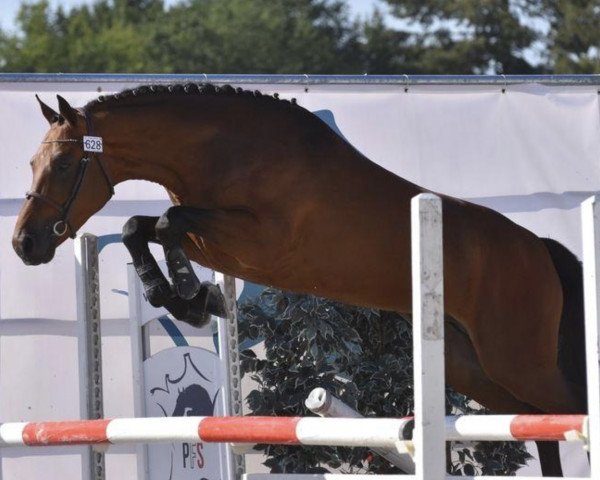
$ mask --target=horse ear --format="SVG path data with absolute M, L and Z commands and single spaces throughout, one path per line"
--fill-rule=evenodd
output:
M 59 106 L 59 110 L 60 114 L 64 117 L 66 121 L 72 125 L 76 125 L 77 121 L 77 114 L 76 110 L 72 107 L 70 105 L 61 95 L 57 95 Z
M 41 100 L 37 94 L 35 96 L 37 100 L 40 105 L 42 112 L 44 116 L 50 124 L 54 123 L 58 120 L 59 114 L 56 112 L 50 107 L 43 102 Z

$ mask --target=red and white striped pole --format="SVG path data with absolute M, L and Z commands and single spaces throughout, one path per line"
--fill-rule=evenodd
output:
M 39 446 L 140 443 L 216 442 L 348 446 L 397 447 L 400 442 L 412 438 L 412 419 L 364 418 L 262 417 L 162 417 L 80 421 L 17 423 L 5 423 L 0 426 L 0 447 L 17 446 Z M 583 440 L 587 433 L 587 417 L 582 415 L 508 415 L 504 416 L 467 416 L 446 418 L 446 430 L 447 440 L 488 440 L 492 441 L 531 440 L 551 440 L 566 441 Z

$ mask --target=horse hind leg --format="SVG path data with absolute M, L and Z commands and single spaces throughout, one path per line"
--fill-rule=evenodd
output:
M 563 477 L 563 474 L 560 456 L 559 442 L 555 441 L 535 441 L 538 452 L 542 476 L 545 477 Z M 531 413 L 540 413 L 535 411 Z
M 460 321 L 467 329 L 483 369 L 492 381 L 504 387 L 522 402 L 533 406 L 546 413 L 555 414 L 584 413 L 586 409 L 586 401 L 582 389 L 566 376 L 561 370 L 558 363 L 559 330 L 564 313 L 563 308 L 568 304 L 569 294 L 564 291 L 555 265 L 546 247 L 540 240 L 532 237 L 531 241 L 490 256 L 485 259 L 485 272 L 472 295 L 478 302 L 467 311 L 463 311 Z M 506 266 L 517 262 L 521 263 L 517 269 Z
M 536 316 L 519 317 L 513 312 L 511 325 L 486 331 L 486 335 L 475 337 L 474 344 L 483 369 L 491 380 L 503 387 L 524 403 L 531 405 L 545 413 L 564 414 L 584 413 L 586 409 L 585 395 L 580 387 L 566 378 L 557 363 L 557 335 L 553 333 L 550 325 L 545 329 L 542 324 L 537 328 L 526 327 L 519 331 L 519 325 L 527 325 L 528 320 Z M 488 317 L 491 326 L 494 320 Z M 501 324 L 504 319 L 496 319 Z
M 539 409 L 533 407 L 520 401 L 504 388 L 491 380 L 482 368 L 475 350 L 467 334 L 457 326 L 457 321 L 446 315 L 445 339 L 446 375 L 447 382 L 458 391 L 466 395 L 497 414 L 519 414 L 540 413 Z M 541 470 L 544 477 L 562 477 L 563 475 L 560 459 L 558 442 L 545 441 L 536 443 Z
M 447 321 L 452 318 L 446 315 L 445 330 L 445 349 L 446 381 L 456 390 L 472 399 L 497 414 L 516 414 L 531 413 L 532 407 L 516 398 L 513 394 L 500 385 L 490 379 L 480 364 L 478 356 L 468 335 L 453 320 Z

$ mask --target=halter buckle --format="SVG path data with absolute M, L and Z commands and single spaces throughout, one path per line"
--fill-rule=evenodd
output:
M 67 232 L 68 228 L 69 228 L 67 223 L 63 220 L 58 220 L 53 226 L 53 232 L 56 236 L 61 237 Z M 63 227 L 61 230 L 60 227 L 61 223 Z

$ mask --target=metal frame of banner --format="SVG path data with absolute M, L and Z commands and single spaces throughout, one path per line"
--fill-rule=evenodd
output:
M 453 86 L 459 85 L 468 86 L 480 85 L 499 86 L 503 87 L 524 84 L 540 84 L 550 86 L 583 86 L 600 87 L 600 74 L 562 75 L 399 75 L 321 75 L 299 74 L 282 75 L 268 74 L 207 74 L 201 73 L 179 74 L 110 74 L 92 73 L 88 74 L 68 73 L 0 73 L 0 85 L 8 83 L 49 83 L 72 84 L 125 83 L 168 83 L 209 82 L 219 84 L 266 84 L 307 86 L 328 85 L 396 85 L 401 87 L 422 85 Z

